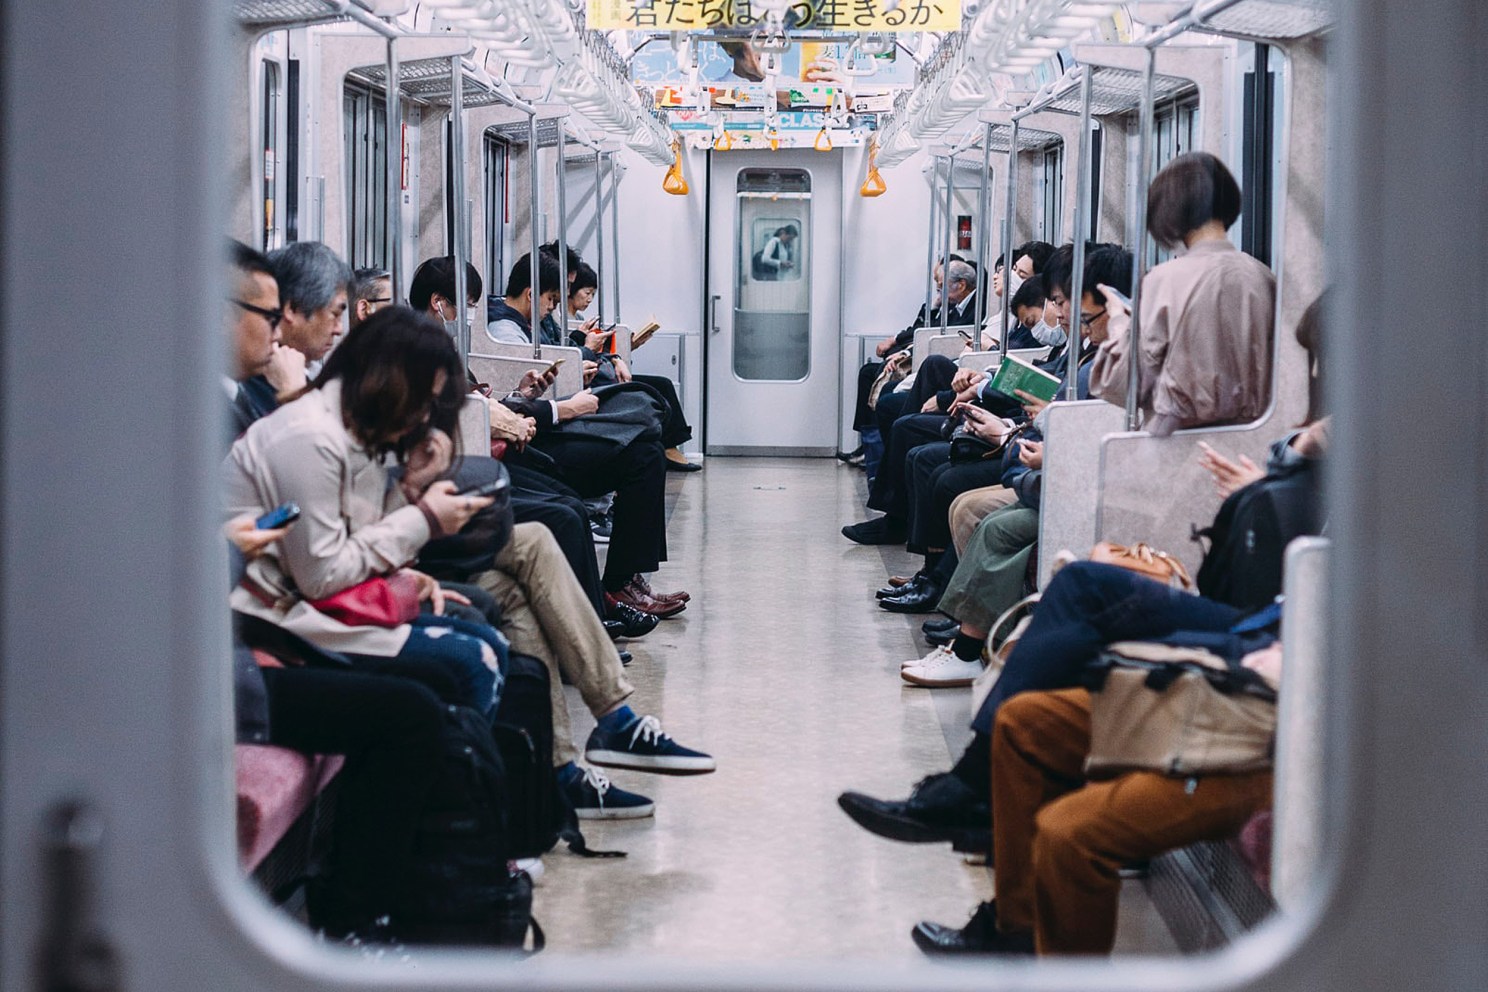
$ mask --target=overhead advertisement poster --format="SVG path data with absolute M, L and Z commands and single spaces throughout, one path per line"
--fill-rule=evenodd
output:
M 947 32 L 961 29 L 961 0 L 902 0 L 897 5 L 881 0 L 797 0 L 787 14 L 786 27 L 793 30 L 864 32 L 919 31 Z M 762 25 L 764 18 L 751 10 L 748 0 L 588 0 L 587 27 L 591 29 L 680 31 L 727 28 L 751 28 Z
M 855 82 L 859 91 L 911 87 L 915 79 L 915 66 L 912 59 L 894 50 L 878 56 L 852 55 L 849 45 L 803 38 L 797 41 L 780 57 L 777 81 L 783 84 L 797 83 L 839 85 Z M 703 83 L 755 84 L 765 79 L 760 55 L 746 36 L 736 41 L 721 42 L 703 41 L 698 46 L 698 79 Z M 636 83 L 685 85 L 690 76 L 679 67 L 676 53 L 665 43 L 653 42 L 639 49 L 631 61 L 632 78 Z

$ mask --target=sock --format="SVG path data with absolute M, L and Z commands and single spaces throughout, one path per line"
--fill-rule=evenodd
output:
M 978 732 L 961 757 L 951 771 L 959 779 L 980 798 L 990 798 L 990 773 L 991 769 L 990 752 L 990 736 Z
M 612 577 L 608 576 L 603 577 L 602 585 L 605 592 L 614 594 L 619 592 L 633 581 L 634 575 Z
M 639 718 L 628 705 L 623 705 L 613 712 L 597 719 L 599 729 L 607 733 L 614 733 L 622 731 L 633 725 Z
M 943 552 L 938 551 L 926 552 L 924 556 L 925 563 L 921 571 L 931 576 L 935 575 L 939 561 L 943 556 Z
M 970 661 L 979 660 L 985 639 L 970 636 L 964 633 L 958 632 L 952 643 L 951 648 L 956 657 L 963 661 Z

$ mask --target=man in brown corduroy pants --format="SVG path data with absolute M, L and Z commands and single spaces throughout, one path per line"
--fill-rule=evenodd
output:
M 1233 836 L 1251 816 L 1272 803 L 1271 771 L 1182 779 L 1151 772 L 1131 772 L 1109 780 L 1087 781 L 1082 771 L 1091 741 L 1091 695 L 1084 689 L 1023 693 L 1003 704 L 997 715 L 992 738 L 993 855 L 997 900 L 981 905 L 966 928 L 958 929 L 932 923 L 919 923 L 912 936 L 926 953 L 1108 954 L 1114 944 L 1121 867 L 1196 842 Z

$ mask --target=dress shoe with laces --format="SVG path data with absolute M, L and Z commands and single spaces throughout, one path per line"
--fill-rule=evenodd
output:
M 1034 937 L 1028 932 L 1003 932 L 998 929 L 995 900 L 980 904 L 968 923 L 962 929 L 927 921 L 918 923 L 911 932 L 912 939 L 920 950 L 930 956 L 985 955 L 1034 955 Z
M 845 526 L 840 531 L 848 539 L 863 545 L 893 545 L 906 543 L 907 535 L 907 525 L 902 519 L 885 516 Z
M 880 600 L 891 597 L 899 596 L 908 592 L 916 585 L 929 580 L 923 573 L 916 573 L 913 577 L 906 577 L 896 576 L 889 578 L 889 584 L 875 591 L 875 597 Z
M 632 579 L 630 585 L 646 595 L 656 600 L 664 602 L 690 602 L 690 593 L 680 590 L 676 592 L 668 593 L 658 592 L 651 587 L 648 580 L 643 574 L 637 573 Z
M 686 609 L 686 604 L 679 602 L 663 602 L 646 595 L 628 584 L 616 592 L 606 592 L 604 596 L 607 607 L 613 605 L 625 605 L 663 619 L 674 616 Z
M 922 581 L 907 586 L 896 595 L 885 597 L 878 601 L 879 607 L 891 612 L 912 614 L 934 612 L 941 598 L 942 591 L 938 584 L 927 577 Z
M 954 773 L 946 772 L 928 776 L 917 783 L 909 797 L 904 801 L 882 800 L 856 792 L 845 792 L 838 797 L 838 804 L 853 821 L 875 835 L 907 843 L 951 843 L 954 850 L 974 853 L 991 852 L 991 814 L 989 801 L 976 796 Z
M 605 595 L 605 626 L 613 640 L 623 638 L 638 638 L 652 631 L 660 622 L 660 617 L 613 600 L 610 596 Z M 611 624 L 619 625 L 612 629 Z

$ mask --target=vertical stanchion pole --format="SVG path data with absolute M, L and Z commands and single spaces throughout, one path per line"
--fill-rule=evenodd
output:
M 620 267 L 621 259 L 618 202 L 618 172 L 616 164 L 616 153 L 612 153 L 608 156 L 610 180 L 611 237 L 614 259 L 611 267 L 613 271 L 612 286 L 613 297 L 612 313 L 614 322 L 621 322 L 621 274 Z
M 1005 294 L 1008 281 L 1006 274 L 1013 251 L 1017 180 L 1020 131 L 1020 123 L 1015 117 L 1011 124 L 1007 174 L 1007 185 L 1003 231 L 1003 246 L 1004 278 Z M 999 347 L 1006 354 L 1010 323 L 1011 307 L 1005 302 L 1002 312 L 1001 331 Z
M 929 228 L 927 238 L 927 268 L 925 274 L 924 320 L 922 326 L 930 326 L 933 298 L 933 272 L 935 265 L 935 247 L 937 200 L 939 172 L 939 158 L 932 158 L 931 185 L 928 214 L 929 220 Z
M 981 181 L 978 204 L 979 215 L 977 257 L 987 286 L 979 285 L 975 322 L 977 328 L 974 349 L 981 350 L 981 328 L 986 320 L 990 303 L 986 293 L 990 290 L 992 272 L 988 256 L 991 241 L 990 228 L 991 197 L 990 193 L 992 124 L 984 127 Z M 1007 282 L 1005 278 L 1004 285 L 1004 304 L 1008 296 Z
M 1133 258 L 1131 293 L 1132 310 L 1128 335 L 1129 376 L 1126 403 L 1126 429 L 1131 432 L 1139 429 L 1140 353 L 1142 285 L 1147 252 L 1148 230 L 1146 215 L 1148 189 L 1151 179 L 1151 150 L 1155 119 L 1154 99 L 1156 50 L 1148 46 L 1144 69 L 1140 117 L 1136 176 L 1133 185 L 1137 200 L 1128 212 L 1128 241 L 1132 248 Z
M 941 333 L 945 334 L 949 325 L 949 285 L 950 281 L 949 268 L 953 245 L 954 229 L 953 205 L 955 155 L 951 154 L 947 156 L 947 174 L 944 216 L 945 233 L 943 258 L 941 294 L 941 316 L 940 325 Z
M 556 234 L 557 256 L 560 279 L 560 302 L 556 320 L 560 333 L 559 345 L 567 344 L 568 332 L 569 290 L 567 258 L 566 223 L 566 179 L 564 122 L 559 118 L 556 131 L 556 194 L 557 228 Z
M 538 164 L 539 149 L 537 120 L 535 111 L 530 113 L 528 123 L 529 189 L 530 255 L 529 259 L 530 293 L 530 307 L 529 322 L 534 358 L 541 358 L 540 243 L 539 223 L 540 211 L 540 176 Z
M 388 251 L 387 267 L 390 277 L 390 295 L 395 302 L 402 302 L 405 298 L 401 284 L 402 268 L 401 211 L 402 159 L 402 113 L 400 93 L 400 64 L 396 49 L 396 39 L 389 37 L 386 42 L 386 77 L 385 98 L 387 110 L 385 144 L 387 151 L 386 177 L 386 199 Z
M 468 220 L 465 208 L 465 128 L 463 114 L 463 73 L 461 56 L 453 56 L 451 62 L 450 113 L 451 117 L 450 148 L 451 195 L 450 200 L 452 242 L 451 251 L 454 261 L 455 289 L 456 339 L 463 361 L 467 363 L 471 345 L 467 313 L 469 308 L 466 269 L 468 257 Z
M 601 327 L 608 323 L 608 312 L 606 307 L 605 278 L 604 226 L 603 219 L 604 212 L 602 176 L 602 155 L 597 147 L 595 153 L 594 186 L 594 202 L 596 234 L 597 304 Z
M 1077 147 L 1077 186 L 1074 219 L 1070 312 L 1069 347 L 1067 358 L 1066 399 L 1072 401 L 1078 399 L 1078 381 L 1083 323 L 1081 318 L 1083 313 L 1082 302 L 1085 291 L 1083 272 L 1086 254 L 1085 247 L 1088 236 L 1089 218 L 1089 204 L 1092 181 L 1091 112 L 1093 77 L 1093 66 L 1085 65 L 1082 70 L 1080 128 Z

